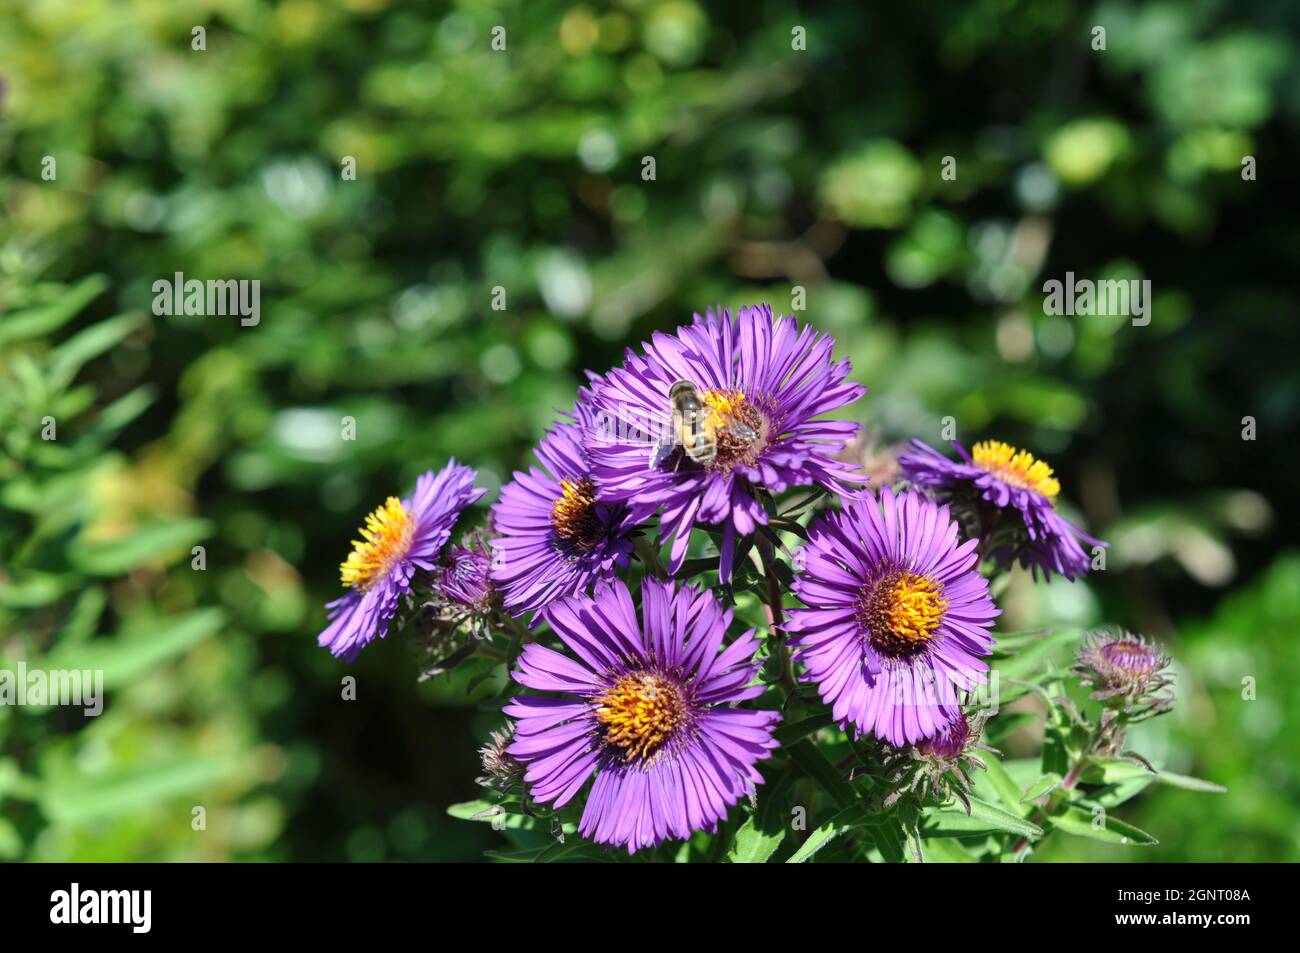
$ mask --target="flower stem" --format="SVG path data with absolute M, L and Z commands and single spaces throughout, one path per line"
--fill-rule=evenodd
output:
M 787 645 L 783 629 L 784 623 L 783 598 L 780 582 L 775 571 L 775 557 L 771 542 L 760 534 L 755 541 L 763 566 L 767 590 L 767 598 L 765 609 L 771 632 L 778 642 L 781 659 L 781 683 L 789 695 L 793 695 L 798 689 L 794 678 L 790 651 Z
M 668 574 L 660 558 L 658 549 L 651 542 L 648 536 L 637 536 L 634 541 L 634 549 L 640 561 L 645 565 L 647 572 L 651 574 L 656 578 L 662 580 L 666 579 Z
M 1081 753 L 1078 758 L 1070 767 L 1061 783 L 1062 791 L 1072 791 L 1078 783 L 1085 768 L 1095 752 L 1103 734 L 1099 727 L 1089 744 Z M 1013 857 L 1019 860 L 1030 844 L 1028 836 L 1022 836 L 1012 848 Z M 1030 822 L 1039 827 L 1050 816 L 1050 812 L 1044 807 L 1039 807 Z

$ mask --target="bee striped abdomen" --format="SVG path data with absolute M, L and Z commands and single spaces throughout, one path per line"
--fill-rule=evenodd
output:
M 701 399 L 693 382 L 682 380 L 673 384 L 669 393 L 673 414 L 674 433 L 686 456 L 695 463 L 707 465 L 715 459 L 717 451 L 716 429 L 712 421 L 712 414 Z

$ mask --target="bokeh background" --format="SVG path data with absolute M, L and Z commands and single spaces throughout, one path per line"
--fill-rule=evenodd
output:
M 94 665 L 107 673 L 106 713 L 0 708 L 0 857 L 7 859 L 476 860 L 499 835 L 447 816 L 446 805 L 476 796 L 477 749 L 499 718 L 477 704 L 501 686 L 454 677 L 417 684 L 414 652 L 390 638 L 347 670 L 314 644 L 351 538 L 366 512 L 454 453 L 499 486 L 590 369 L 709 304 L 763 300 L 790 312 L 794 285 L 806 289 L 806 318 L 833 334 L 871 392 L 856 413 L 888 441 L 917 436 L 938 443 L 941 417 L 955 416 L 963 440 L 997 435 L 1048 457 L 1080 517 L 1113 544 L 1106 569 L 1072 585 L 1011 586 L 1006 624 L 1120 622 L 1165 640 L 1178 662 L 1180 705 L 1133 742 L 1170 769 L 1227 784 L 1227 796 L 1153 787 L 1120 813 L 1162 840 L 1146 851 L 1061 840 L 1039 859 L 1272 860 L 1300 858 L 1300 547 L 1296 546 L 1297 322 L 1300 5 L 1276 0 L 1069 3 L 996 0 L 877 5 L 661 0 L 422 3 L 391 0 L 0 0 L 0 667 Z M 1117 318 L 1045 316 L 1041 284 L 1064 275 L 1151 279 L 1155 298 L 1149 327 Z M 151 283 L 179 271 L 188 277 L 260 279 L 262 320 L 153 317 Z M 341 700 L 342 675 L 357 677 L 357 701 Z M 56 418 L 58 441 L 40 440 L 43 417 Z M 506 26 L 507 51 L 490 49 L 495 25 Z M 356 441 L 340 440 L 342 417 L 356 418 Z M 507 310 L 490 309 L 492 287 L 506 288 Z M 956 180 L 940 178 L 943 156 L 956 158 Z M 206 547 L 206 570 L 192 569 L 192 546 Z M 206 808 L 207 830 L 192 831 L 193 807 Z M 1106 27 L 1106 50 L 1092 49 L 1094 25 Z

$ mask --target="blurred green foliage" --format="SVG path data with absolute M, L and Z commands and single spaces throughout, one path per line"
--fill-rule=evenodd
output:
M 415 684 L 411 655 L 390 640 L 345 670 L 314 644 L 353 530 L 368 509 L 453 453 L 499 485 L 583 378 L 617 361 L 623 348 L 711 303 L 764 299 L 789 312 L 795 285 L 807 290 L 807 318 L 834 335 L 871 391 L 858 413 L 887 437 L 938 440 L 942 417 L 955 417 L 963 440 L 994 434 L 1052 459 L 1076 511 L 1114 544 L 1107 570 L 1073 586 L 1011 587 L 1005 623 L 1123 621 L 1167 641 L 1180 666 L 1179 709 L 1136 745 L 1168 768 L 1228 785 L 1227 796 L 1152 789 L 1119 812 L 1162 840 L 1141 853 L 1070 838 L 1044 853 L 1059 859 L 1298 859 L 1300 557 L 1293 545 L 1300 368 L 1295 359 L 1296 185 L 1289 164 L 1300 128 L 1299 7 L 1281 2 L 941 2 L 912 8 L 630 0 L 608 4 L 266 0 L 0 1 L 0 666 L 98 665 L 109 680 L 106 713 L 0 707 L 0 858 L 470 859 L 501 842 L 489 829 L 448 818 L 446 805 L 475 798 L 476 748 L 499 721 L 456 681 Z M 1081 277 L 1150 278 L 1153 321 L 1044 315 L 1041 283 L 1071 270 Z M 261 280 L 263 319 L 153 317 L 151 283 L 174 275 Z M 1037 739 L 1011 734 L 1010 756 L 1031 756 Z M 357 701 L 340 699 L 343 675 L 357 676 Z M 506 26 L 507 50 L 490 48 L 493 26 Z M 356 419 L 356 441 L 340 440 L 342 417 Z M 1244 155 L 1256 157 L 1257 179 L 1242 180 Z M 493 287 L 506 289 L 507 310 L 490 308 Z

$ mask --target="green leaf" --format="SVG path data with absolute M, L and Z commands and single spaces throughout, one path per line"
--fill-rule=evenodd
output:
M 1041 773 L 1056 773 L 1064 775 L 1068 772 L 1072 759 L 1069 743 L 1069 737 L 1071 726 L 1068 720 L 1059 709 L 1053 709 L 1050 713 L 1044 730 L 1043 745 L 1041 756 Z
M 558 840 L 535 857 L 534 861 L 540 863 L 554 862 L 566 856 L 580 851 L 589 846 L 587 842 L 578 837 L 574 836 L 561 841 Z
M 144 324 L 144 317 L 133 313 L 120 315 L 95 324 L 77 333 L 52 351 L 47 371 L 47 377 L 53 390 L 61 390 L 68 386 L 84 364 L 111 349 Z
M 1001 677 L 1036 682 L 1049 670 L 1056 671 L 1070 657 L 1072 645 L 1082 636 L 1082 630 L 1075 628 L 1064 628 L 1020 642 L 1000 639 L 995 644 L 995 652 L 1002 653 L 1014 645 L 1017 650 L 1015 655 L 1009 658 L 1002 658 L 995 662 L 994 667 Z
M 830 712 L 826 712 L 805 718 L 799 721 L 780 726 L 774 732 L 775 739 L 783 746 L 789 745 L 835 722 Z
M 1004 831 L 1022 836 L 1041 837 L 1044 831 L 1031 822 L 973 796 L 970 800 L 972 812 L 968 815 L 961 807 L 928 808 L 923 812 L 924 824 L 922 828 L 923 835 L 939 836 L 989 831 Z
M 503 821 L 496 822 L 508 830 L 537 830 L 542 829 L 539 817 L 525 813 L 522 804 L 487 801 L 482 799 L 450 805 L 447 810 L 448 815 L 458 819 L 487 823 L 491 823 L 498 818 L 504 817 Z
M 74 670 L 102 670 L 105 690 L 132 682 L 150 669 L 182 653 L 217 631 L 224 622 L 223 611 L 214 607 L 160 619 L 145 631 L 126 633 L 110 638 L 93 639 L 86 643 L 57 647 L 44 661 L 47 668 Z
M 1108 810 L 1112 810 L 1132 799 L 1145 790 L 1155 781 L 1154 776 L 1148 774 L 1144 777 L 1136 778 L 1093 791 L 1089 795 L 1089 800 L 1100 804 Z
M 1227 793 L 1228 787 L 1206 780 L 1169 772 L 1161 769 L 1154 778 L 1156 782 L 1190 790 L 1211 793 Z
M 1020 788 L 1008 774 L 1002 764 L 1000 758 L 990 752 L 982 751 L 979 756 L 986 766 L 985 776 L 1007 809 L 1013 813 L 1020 811 Z
M 764 863 L 776 852 L 785 836 L 785 830 L 782 826 L 773 831 L 760 829 L 757 814 L 752 814 L 737 831 L 725 860 L 732 863 Z
M 1105 759 L 1093 758 L 1083 776 L 1084 780 L 1091 783 L 1118 784 L 1140 778 L 1181 788 L 1209 793 L 1226 793 L 1227 788 L 1214 782 L 1178 774 L 1160 769 L 1153 773 L 1144 766 L 1124 759 Z
M 447 815 L 460 820 L 485 821 L 505 810 L 506 806 L 495 802 L 480 799 L 471 801 L 455 803 L 447 807 Z
M 18 857 L 22 849 L 22 840 L 16 828 L 7 818 L 0 816 L 0 860 L 12 861 Z
M 854 794 L 850 785 L 846 782 L 821 750 L 804 740 L 787 747 L 787 752 L 791 760 L 806 774 L 815 781 L 840 807 L 847 807 L 854 801 Z
M 86 585 L 81 590 L 60 631 L 59 638 L 59 645 L 70 645 L 84 642 L 90 638 L 98 626 L 100 619 L 108 601 L 108 596 L 104 587 L 99 585 Z
M 1105 812 L 1094 815 L 1081 805 L 1070 805 L 1065 812 L 1050 818 L 1054 827 L 1067 833 L 1113 844 L 1140 846 L 1155 846 L 1158 842 L 1155 837 Z
M 36 571 L 23 571 L 19 570 L 8 580 L 0 579 L 0 606 L 17 609 L 33 609 L 50 605 L 62 598 L 64 594 L 77 585 L 79 580 L 71 575 L 53 574 Z
M 0 325 L 0 345 L 47 335 L 56 330 L 81 312 L 84 307 L 108 287 L 108 279 L 101 275 L 92 275 L 66 290 L 58 300 L 52 303 L 19 311 L 5 316 Z
M 240 756 L 231 755 L 222 757 L 189 758 L 159 763 L 125 774 L 108 778 L 81 776 L 50 782 L 40 790 L 38 798 L 42 811 L 53 823 L 76 826 L 123 814 L 138 814 L 152 804 L 207 789 L 242 769 Z
M 1116 759 L 1089 757 L 1088 763 L 1081 776 L 1082 780 L 1089 783 L 1108 784 L 1119 783 L 1140 777 L 1152 779 L 1154 774 L 1143 765 L 1122 759 Z
M 1063 676 L 1068 670 L 1064 668 L 1051 668 L 1043 671 L 1030 680 L 1023 680 L 999 675 L 998 698 L 1000 705 L 1005 706 L 1029 693 L 1037 693 L 1048 706 L 1056 704 L 1040 683 Z
M 144 562 L 164 556 L 185 552 L 211 532 L 211 523 L 202 519 L 185 519 L 146 527 L 124 538 L 107 542 L 74 541 L 69 548 L 69 558 L 75 567 L 93 575 L 114 576 L 121 575 Z
M 1043 797 L 1055 790 L 1063 782 L 1061 775 L 1050 772 L 1043 775 L 1025 790 L 1024 795 L 1019 800 L 1023 802 L 1031 802 Z
M 100 410 L 92 426 L 79 438 L 78 449 L 81 450 L 81 441 L 100 447 L 108 443 L 114 436 L 148 409 L 156 398 L 156 389 L 150 385 L 142 385 L 127 393 Z
M 890 815 L 868 821 L 865 826 L 871 831 L 875 845 L 886 862 L 893 863 L 904 863 L 906 859 L 905 848 L 906 835 L 898 821 L 896 816 Z
M 974 863 L 978 861 L 977 856 L 965 848 L 958 839 L 951 837 L 928 839 L 924 846 L 925 858 L 927 862 L 950 863 Z
M 539 861 L 549 848 L 543 847 L 537 847 L 514 851 L 486 850 L 484 856 L 491 859 L 509 863 L 533 863 Z
M 814 829 L 806 840 L 787 861 L 787 863 L 803 863 L 812 858 L 817 852 L 847 831 L 863 824 L 864 813 L 860 805 L 852 805 L 836 813 L 831 819 Z

